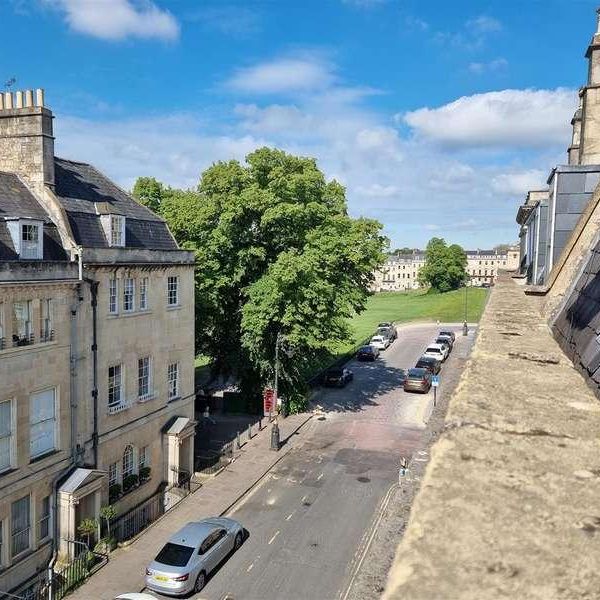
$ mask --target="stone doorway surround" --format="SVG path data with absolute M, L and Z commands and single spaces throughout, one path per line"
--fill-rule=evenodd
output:
M 169 486 L 177 486 L 180 482 L 180 472 L 185 471 L 189 475 L 193 474 L 194 462 L 194 440 L 196 421 L 186 417 L 174 417 L 167 422 L 162 431 L 166 439 L 167 450 L 166 479 Z

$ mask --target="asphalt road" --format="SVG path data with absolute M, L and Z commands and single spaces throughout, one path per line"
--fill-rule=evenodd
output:
M 397 382 L 398 369 L 412 366 L 440 327 L 427 325 L 400 330 L 398 340 L 373 363 L 352 362 L 349 366 L 354 372 L 355 381 L 343 389 L 320 389 L 314 401 L 323 407 L 324 416 L 314 419 L 302 435 L 306 440 L 286 456 L 254 490 L 228 514 L 248 528 L 249 536 L 240 550 L 229 558 L 209 580 L 204 590 L 193 598 L 211 600 L 233 599 L 238 600 L 343 600 L 357 570 L 377 520 L 398 479 L 398 467 L 401 457 L 410 458 L 420 444 L 425 424 L 433 409 L 433 393 L 425 395 L 404 392 Z M 443 386 L 444 370 L 452 369 L 452 355 L 443 367 L 441 375 Z M 457 344 L 462 343 L 457 327 Z

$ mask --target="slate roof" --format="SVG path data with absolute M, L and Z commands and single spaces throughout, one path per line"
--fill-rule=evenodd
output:
M 44 222 L 43 230 L 44 260 L 61 261 L 67 261 L 67 255 L 63 247 L 56 227 L 45 211 L 18 176 L 13 173 L 0 172 L 0 260 L 8 261 L 20 259 L 14 247 L 5 219 L 16 218 L 30 218 Z
M 59 158 L 55 158 L 55 192 L 67 212 L 76 242 L 85 247 L 109 247 L 97 213 L 100 204 L 103 212 L 110 212 L 126 216 L 126 247 L 166 250 L 177 250 L 178 246 L 168 229 L 165 221 L 145 207 L 139 204 L 129 195 L 91 165 Z

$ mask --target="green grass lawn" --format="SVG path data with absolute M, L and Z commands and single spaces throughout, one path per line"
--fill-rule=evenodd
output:
M 399 323 L 420 321 L 425 322 L 460 322 L 464 321 L 465 299 L 465 288 L 441 294 L 431 294 L 421 290 L 406 292 L 384 292 L 376 294 L 370 297 L 365 311 L 353 318 L 352 324 L 356 332 L 355 337 L 356 344 L 368 336 L 375 330 L 378 323 L 384 321 L 394 321 Z M 469 322 L 479 322 L 483 310 L 488 292 L 486 288 L 467 288 L 467 318 Z

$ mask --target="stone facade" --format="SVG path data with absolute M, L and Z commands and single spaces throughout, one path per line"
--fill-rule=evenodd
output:
M 86 518 L 98 519 L 100 507 L 112 503 L 121 516 L 165 486 L 176 486 L 193 472 L 194 408 L 194 254 L 179 249 L 163 220 L 147 210 L 90 165 L 55 158 L 51 111 L 44 104 L 41 90 L 34 96 L 32 92 L 0 94 L 0 267 L 0 521 L 0 591 L 24 593 L 35 575 L 45 570 L 51 557 L 67 560 L 72 556 L 79 523 Z

